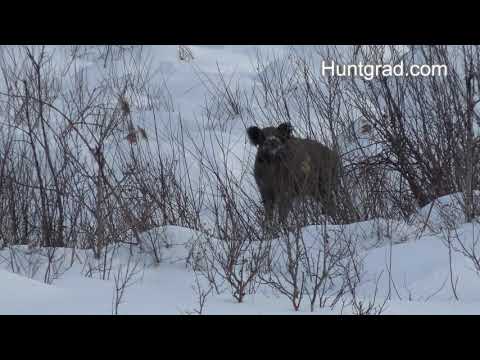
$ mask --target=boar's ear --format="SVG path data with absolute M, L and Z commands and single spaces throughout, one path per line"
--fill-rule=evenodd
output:
M 265 140 L 265 136 L 260 128 L 253 126 L 254 127 L 249 127 L 247 130 L 247 134 L 251 144 L 256 146 L 261 145 L 264 141 Z
M 290 138 L 292 136 L 293 128 L 291 124 L 291 123 L 287 122 L 289 123 L 284 123 L 280 124 L 277 128 L 280 134 L 285 140 Z

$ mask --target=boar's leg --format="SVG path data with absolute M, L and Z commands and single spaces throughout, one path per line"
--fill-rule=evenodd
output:
M 331 191 L 326 197 L 325 202 L 324 200 L 325 206 L 324 204 L 325 210 L 325 214 L 333 219 L 335 219 L 336 215 L 336 203 L 334 194 Z
M 273 192 L 266 189 L 261 189 L 262 204 L 263 204 L 265 215 L 265 221 L 267 225 L 271 225 L 273 221 L 273 216 L 275 201 Z
M 279 220 L 281 225 L 286 226 L 287 226 L 288 213 L 289 215 L 292 206 L 291 201 L 287 198 L 282 198 L 279 202 L 278 207 L 279 205 Z
M 336 212 L 335 190 L 333 185 L 328 183 L 323 183 L 320 189 L 320 201 L 322 205 L 323 210 L 323 214 L 335 219 Z

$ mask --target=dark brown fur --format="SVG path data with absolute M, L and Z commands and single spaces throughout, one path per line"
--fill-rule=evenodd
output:
M 285 220 L 291 208 L 293 200 L 299 198 L 311 197 L 321 201 L 326 215 L 335 216 L 335 196 L 340 160 L 336 152 L 316 141 L 292 137 L 292 127 L 288 122 L 276 127 L 269 127 L 261 129 L 257 127 L 251 127 L 246 130 L 251 143 L 258 147 L 254 169 L 254 176 L 264 204 L 267 219 L 271 221 L 274 210 L 278 207 L 280 219 Z

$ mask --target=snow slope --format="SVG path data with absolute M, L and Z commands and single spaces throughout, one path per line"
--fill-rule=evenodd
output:
M 359 288 L 359 296 L 367 302 L 371 296 L 375 280 L 382 274 L 378 283 L 378 301 L 388 298 L 384 314 L 480 314 L 480 277 L 466 257 L 454 252 L 450 261 L 442 232 L 438 228 L 438 212 L 436 206 L 428 220 L 434 223 L 420 237 L 416 235 L 423 226 L 420 220 L 411 224 L 387 221 L 383 219 L 350 225 L 347 231 L 362 238 L 361 254 L 364 260 L 364 276 L 368 281 Z M 76 259 L 71 267 L 63 269 L 61 276 L 45 283 L 47 270 L 45 255 L 19 248 L 14 254 L 11 249 L 0 250 L 0 314 L 112 314 L 115 294 L 115 275 L 121 266 L 125 266 L 130 249 L 120 248 L 112 260 L 112 269 L 108 277 L 97 271 L 90 275 L 88 269 L 99 265 L 88 252 L 73 253 L 67 249 L 57 249 L 58 255 Z M 173 126 L 170 119 L 181 115 L 190 130 L 195 131 L 205 100 L 205 75 L 218 80 L 218 69 L 240 86 L 251 86 L 257 79 L 253 67 L 256 51 L 276 53 L 278 58 L 285 56 L 288 48 L 280 46 L 191 46 L 195 59 L 190 63 L 177 61 L 177 46 L 152 46 L 152 56 L 159 69 L 152 81 L 167 85 L 172 102 L 159 116 L 161 125 Z M 198 309 L 195 275 L 188 262 L 190 245 L 200 236 L 189 229 L 170 226 L 159 231 L 169 246 L 163 250 L 161 264 L 155 265 L 150 255 L 137 258 L 141 263 L 141 270 L 127 289 L 118 310 L 118 314 L 188 314 Z M 236 303 L 228 291 L 219 295 L 212 293 L 207 297 L 204 314 L 295 314 L 288 299 L 266 288 L 262 288 L 253 296 L 247 295 L 243 304 Z M 245 125 L 240 121 L 233 121 L 227 137 L 230 149 L 227 168 L 239 177 L 242 169 L 237 164 L 239 159 L 252 160 L 252 149 L 245 139 Z M 463 239 L 475 239 L 474 224 L 463 224 L 458 219 L 459 233 Z M 153 126 L 152 113 L 146 112 L 138 116 L 138 125 L 148 129 Z M 316 309 L 315 314 L 351 313 L 351 308 Z M 316 227 L 304 228 L 306 240 L 316 247 Z M 36 268 L 12 267 L 12 256 L 21 264 L 32 262 L 37 264 Z M 455 300 L 451 285 L 450 268 L 458 281 L 456 291 L 459 300 Z M 77 64 L 95 71 L 90 74 L 93 78 L 101 73 L 94 63 Z M 311 314 L 306 300 L 298 313 Z M 216 157 L 220 152 L 213 144 L 209 153 Z M 425 218 L 429 216 L 429 206 L 419 212 Z M 244 180 L 248 186 L 254 186 L 251 177 Z M 192 157 L 190 166 L 194 174 L 196 165 Z M 450 203 L 451 199 L 442 199 L 439 204 Z M 168 144 L 161 150 L 168 152 Z
M 383 273 L 378 285 L 378 298 L 382 300 L 387 296 L 391 286 L 390 299 L 387 303 L 383 314 L 480 314 L 480 278 L 471 265 L 462 255 L 454 254 L 452 261 L 455 275 L 459 278 L 457 293 L 460 300 L 455 301 L 449 282 L 449 262 L 447 249 L 439 236 L 426 236 L 416 240 L 393 245 L 388 244 L 364 251 L 365 283 L 360 289 L 360 298 L 368 302 L 372 293 L 373 280 Z M 99 280 L 99 274 L 92 277 L 81 276 L 83 265 L 78 262 L 50 285 L 40 282 L 46 267 L 41 266 L 35 280 L 0 269 L 0 314 L 111 314 L 115 283 L 112 275 L 109 280 Z M 164 251 L 162 264 L 155 266 L 149 264 L 135 276 L 133 285 L 127 288 L 124 298 L 118 309 L 118 314 L 189 314 L 198 309 L 198 300 L 195 290 L 195 275 L 187 265 L 188 245 L 197 235 L 191 230 L 168 226 L 165 230 L 171 246 Z M 246 296 L 245 303 L 237 304 L 228 291 L 218 295 L 212 293 L 207 298 L 203 314 L 295 314 L 289 301 L 284 297 L 268 289 L 261 289 L 253 296 Z M 315 314 L 351 314 L 351 308 L 315 309 Z M 113 265 L 114 269 L 126 261 L 128 250 L 122 248 Z M 392 255 L 392 280 L 388 279 L 387 273 L 390 251 Z M 306 300 L 298 313 L 311 314 Z M 471 225 L 467 224 L 460 229 L 468 236 L 472 233 Z M 363 224 L 364 229 L 371 233 L 375 232 L 373 224 Z M 88 261 L 86 253 L 81 256 L 83 264 Z M 313 234 L 312 228 L 305 228 L 305 234 Z M 4 249 L 2 257 L 7 257 Z

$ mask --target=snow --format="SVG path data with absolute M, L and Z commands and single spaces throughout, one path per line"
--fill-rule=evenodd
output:
M 139 267 L 118 308 L 118 314 L 193 314 L 199 305 L 196 290 L 196 279 L 205 286 L 205 279 L 192 271 L 192 247 L 204 240 L 201 234 L 190 229 L 176 226 L 165 226 L 144 234 L 145 244 L 143 252 L 123 246 L 109 250 L 107 262 L 111 269 L 107 274 L 99 270 L 88 271 L 102 266 L 103 259 L 96 260 L 88 250 L 57 249 L 55 255 L 66 259 L 66 265 L 73 258 L 73 265 L 62 268 L 58 277 L 49 277 L 46 256 L 48 249 L 6 248 L 0 251 L 0 314 L 112 314 L 116 274 L 124 268 L 129 258 L 139 262 Z M 459 236 L 474 247 L 475 225 L 463 223 L 457 194 L 438 199 L 432 206 L 426 205 L 410 223 L 380 219 L 348 225 L 340 230 L 358 239 L 359 251 L 364 263 L 363 275 L 366 281 L 359 286 L 359 297 L 368 302 L 372 295 L 375 279 L 379 278 L 377 304 L 386 300 L 385 314 L 480 314 L 480 277 L 469 260 L 457 252 L 453 252 L 451 260 L 446 245 L 442 214 L 447 207 L 453 215 Z M 168 86 L 172 103 L 155 115 L 159 126 L 178 126 L 170 120 L 181 115 L 186 128 L 194 133 L 199 128 L 207 89 L 212 89 L 213 84 L 205 84 L 205 75 L 217 82 L 219 69 L 231 83 L 241 87 L 250 86 L 258 80 L 254 67 L 256 52 L 274 53 L 276 59 L 284 59 L 289 48 L 280 46 L 191 46 L 195 59 L 189 62 L 178 61 L 176 46 L 153 46 L 150 53 L 158 69 L 151 81 Z M 236 302 L 227 288 L 220 294 L 212 293 L 207 297 L 203 314 L 310 314 L 307 298 L 296 313 L 287 298 L 267 287 L 262 287 L 253 295 L 247 294 L 243 303 Z M 227 170 L 253 192 L 257 192 L 250 173 L 242 178 L 244 168 L 238 165 L 240 159 L 246 159 L 246 166 L 252 166 L 253 150 L 244 137 L 245 123 L 235 117 L 226 129 L 212 128 L 210 134 L 220 134 L 225 140 L 224 146 L 228 148 L 226 163 Z M 104 68 L 93 60 L 75 62 L 76 69 L 85 69 L 91 82 L 103 76 Z M 308 226 L 302 230 L 306 240 L 312 248 L 319 246 L 320 226 Z M 144 110 L 139 116 L 138 125 L 150 130 L 154 128 L 153 113 Z M 337 307 L 315 308 L 314 314 L 330 314 L 351 313 L 353 309 Z M 154 261 L 150 240 L 161 243 L 160 264 Z M 209 144 L 208 155 L 214 157 L 222 156 L 218 145 Z M 201 172 L 191 154 L 188 166 L 194 175 Z M 455 299 L 451 284 L 450 261 L 454 279 L 458 278 L 456 293 L 459 300 Z M 339 230 L 338 226 L 328 225 L 327 230 L 331 235 Z M 161 152 L 169 153 L 169 143 L 161 144 Z M 68 87 L 68 76 L 75 76 L 74 68 L 70 68 L 65 79 Z M 191 153 L 196 154 L 193 144 L 187 142 Z M 12 255 L 17 263 L 25 266 L 12 266 Z M 58 62 L 61 67 L 61 51 L 57 51 Z M 428 218 L 428 227 L 423 227 Z M 266 71 L 272 71 L 273 64 Z
M 386 272 L 390 250 L 392 254 L 392 278 L 395 288 L 386 304 L 384 314 L 480 314 L 480 279 L 472 267 L 463 256 L 455 253 L 452 260 L 456 276 L 460 279 L 457 290 L 459 301 L 455 300 L 450 287 L 447 249 L 439 236 L 426 236 L 419 239 L 389 246 L 388 241 L 382 246 L 365 250 L 365 279 L 376 279 L 383 272 L 377 289 L 382 299 L 388 295 L 389 281 Z M 38 281 L 43 277 L 44 265 L 37 273 L 36 280 L 4 270 L 0 270 L 0 314 L 111 314 L 115 283 L 112 275 L 109 280 L 101 280 L 98 274 L 92 277 L 82 276 L 82 265 L 76 264 L 50 285 Z M 134 284 L 127 289 L 124 299 L 118 310 L 118 314 L 189 314 L 199 307 L 195 291 L 195 275 L 186 262 L 188 255 L 188 244 L 199 236 L 189 229 L 177 227 L 165 227 L 164 232 L 170 245 L 164 249 L 163 261 L 157 266 L 149 264 L 135 277 Z M 219 295 L 211 294 L 206 301 L 203 314 L 296 314 L 288 300 L 268 289 L 262 289 L 253 296 L 246 296 L 244 303 L 238 304 L 227 291 Z M 350 314 L 349 308 L 343 309 L 333 308 L 315 309 L 314 314 Z M 361 298 L 368 300 L 372 290 L 373 283 L 367 281 L 360 289 Z M 115 259 L 114 269 L 126 261 L 128 250 L 123 247 Z M 352 227 L 362 227 L 365 234 L 375 233 L 374 223 L 353 224 Z M 306 300 L 298 313 L 310 314 Z M 305 234 L 315 234 L 313 227 L 304 228 Z M 467 224 L 463 230 L 468 237 L 471 233 Z M 86 258 L 86 252 L 80 257 Z

